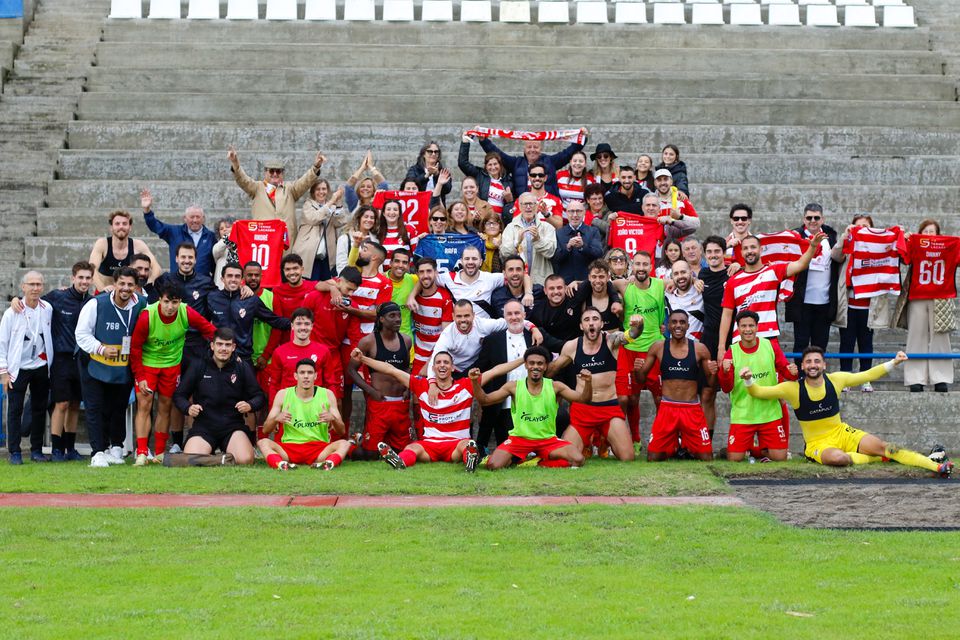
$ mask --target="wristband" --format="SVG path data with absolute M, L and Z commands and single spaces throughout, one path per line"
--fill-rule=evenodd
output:
M 883 365 L 885 369 L 888 374 L 892 372 L 896 366 L 896 361 L 892 359 L 884 363 L 883 364 Z
M 744 386 L 749 387 L 753 385 L 754 381 L 752 375 L 750 378 L 746 379 L 743 380 Z

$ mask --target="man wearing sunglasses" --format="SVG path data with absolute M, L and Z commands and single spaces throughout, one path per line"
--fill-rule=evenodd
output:
M 296 215 L 296 204 L 299 199 L 315 182 L 326 159 L 321 152 L 317 152 L 314 163 L 299 179 L 288 185 L 284 183 L 284 163 L 273 160 L 265 163 L 265 172 L 263 181 L 253 180 L 241 167 L 236 149 L 231 145 L 228 149 L 227 155 L 234 178 L 238 185 L 252 200 L 251 217 L 255 220 L 266 220 L 279 219 L 285 222 L 288 230 L 290 247 L 294 245 L 298 227 Z
M 478 141 L 485 152 L 496 152 L 500 155 L 508 173 L 512 176 L 512 187 L 513 195 L 517 197 L 530 189 L 533 185 L 528 185 L 528 173 L 532 171 L 534 163 L 541 163 L 545 169 L 545 188 L 549 193 L 559 196 L 556 174 L 559 169 L 569 164 L 570 159 L 575 152 L 582 150 L 586 142 L 588 131 L 584 128 L 580 128 L 585 137 L 583 143 L 574 142 L 558 153 L 550 155 L 542 155 L 543 143 L 538 140 L 530 140 L 524 141 L 524 151 L 522 156 L 512 156 L 505 153 L 489 138 L 482 138 Z
M 544 164 L 536 162 L 529 166 L 529 193 L 535 197 L 537 217 L 545 221 L 556 229 L 563 227 L 563 217 L 564 207 L 559 197 L 547 191 L 545 185 L 549 174 Z M 520 197 L 518 195 L 513 208 L 513 218 L 515 219 L 523 213 Z
M 831 248 L 837 243 L 837 232 L 831 227 L 824 224 L 824 212 L 821 204 L 811 203 L 804 208 L 802 226 L 793 229 L 808 240 L 820 232 L 826 234 L 808 269 L 799 273 L 796 277 L 793 296 L 785 305 L 785 319 L 794 325 L 794 352 L 802 352 L 807 346 L 814 345 L 826 350 L 829 340 L 830 326 L 837 314 L 837 288 L 841 263 L 831 260 Z

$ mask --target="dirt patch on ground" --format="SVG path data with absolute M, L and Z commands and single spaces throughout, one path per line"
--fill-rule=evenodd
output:
M 920 478 L 841 478 L 822 479 L 810 478 L 778 479 L 742 478 L 729 480 L 738 497 L 748 504 L 770 513 L 785 523 L 800 527 L 823 528 L 899 530 L 909 529 L 960 530 L 960 484 L 955 480 Z

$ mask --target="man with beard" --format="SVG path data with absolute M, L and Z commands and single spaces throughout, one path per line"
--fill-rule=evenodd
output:
M 580 324 L 583 334 L 580 338 L 568 341 L 563 347 L 558 358 L 549 366 L 546 374 L 548 377 L 572 363 L 576 370 L 589 371 L 592 375 L 592 397 L 587 403 L 573 402 L 570 408 L 570 425 L 564 433 L 563 438 L 582 450 L 585 456 L 596 446 L 602 457 L 606 457 L 607 445 L 612 449 L 615 456 L 622 461 L 634 460 L 635 454 L 632 438 L 616 391 L 617 354 L 627 341 L 624 333 L 620 331 L 608 333 L 602 329 L 602 317 L 598 309 L 589 306 L 581 313 Z M 630 332 L 628 337 L 633 341 L 640 335 L 642 320 L 639 315 L 629 319 Z
M 303 260 L 299 255 L 290 253 L 281 259 L 281 272 L 283 281 L 272 289 L 272 310 L 277 316 L 289 318 L 294 310 L 303 307 L 306 296 L 313 291 L 318 283 L 303 278 Z M 289 333 L 273 331 L 267 345 L 264 349 L 264 358 L 269 360 L 274 348 L 289 339 Z
M 701 341 L 710 351 L 712 359 L 718 359 L 727 345 L 718 345 L 724 286 L 729 276 L 725 264 L 726 245 L 723 238 L 716 236 L 710 236 L 705 239 L 703 246 L 707 267 L 700 270 L 698 277 L 703 284 L 702 296 L 704 308 L 703 332 Z M 705 386 L 701 392 L 701 401 L 711 435 L 715 427 L 716 417 L 716 408 L 715 404 L 716 386 Z
M 609 264 L 604 259 L 599 259 L 592 262 L 588 268 L 588 286 L 583 282 L 572 283 L 568 288 L 573 292 L 572 301 L 576 308 L 581 312 L 589 307 L 597 309 L 601 313 L 602 327 L 603 331 L 612 331 L 620 329 L 623 310 L 622 298 L 611 281 Z
M 483 347 L 475 365 L 482 371 L 488 371 L 499 365 L 517 359 L 517 367 L 499 376 L 492 377 L 488 376 L 484 386 L 488 393 L 500 388 L 507 381 L 516 381 L 525 375 L 525 371 L 522 367 L 522 355 L 533 343 L 532 331 L 524 327 L 525 315 L 523 306 L 517 301 L 511 299 L 504 308 L 503 313 L 508 328 L 493 333 L 483 339 Z M 502 405 L 488 406 L 483 410 L 479 425 L 476 439 L 481 452 L 485 452 L 491 436 L 495 436 L 498 445 L 504 441 L 512 425 L 509 412 L 511 398 L 507 398 Z
M 514 458 L 525 460 L 532 454 L 540 458 L 539 466 L 549 467 L 579 467 L 585 462 L 580 449 L 571 443 L 556 436 L 556 419 L 559 408 L 558 397 L 571 402 L 588 403 L 592 398 L 592 374 L 585 370 L 578 373 L 578 383 L 583 385 L 579 392 L 562 383 L 544 377 L 551 355 L 544 347 L 532 346 L 524 354 L 524 363 L 527 373 L 526 377 L 516 381 L 508 381 L 498 390 L 488 395 L 481 386 L 481 371 L 476 368 L 470 370 L 469 376 L 473 385 L 474 395 L 480 404 L 486 406 L 498 404 L 508 397 L 512 398 L 511 413 L 513 426 L 507 439 L 487 458 L 486 467 L 490 470 L 496 470 L 512 465 Z
M 547 277 L 544 284 L 545 298 L 537 302 L 533 307 L 528 316 L 531 322 L 539 327 L 549 327 L 549 333 L 544 329 L 544 345 L 552 352 L 559 352 L 565 342 L 580 334 L 578 305 L 567 295 L 566 284 L 561 276 L 554 274 Z
M 143 254 L 135 254 L 131 259 L 130 265 L 137 273 L 137 278 L 135 294 L 139 297 L 143 298 L 148 304 L 156 302 L 158 298 L 152 281 L 151 280 L 152 262 L 150 256 Z
M 671 278 L 674 285 L 672 289 L 665 292 L 666 303 L 668 311 L 681 309 L 687 312 L 689 325 L 687 337 L 700 340 L 703 332 L 704 306 L 702 295 L 694 286 L 694 279 L 689 263 L 684 260 L 678 260 L 672 265 Z
M 522 156 L 512 156 L 504 153 L 488 138 L 480 138 L 479 143 L 485 152 L 495 152 L 499 154 L 508 173 L 513 179 L 513 196 L 518 196 L 528 190 L 528 176 L 533 169 L 533 165 L 539 163 L 544 167 L 546 175 L 546 189 L 551 193 L 558 195 L 559 191 L 556 182 L 556 175 L 557 171 L 568 164 L 573 154 L 583 149 L 583 144 L 578 142 L 572 143 L 561 152 L 550 155 L 542 155 L 542 141 L 536 140 L 525 140 L 523 146 L 524 150 Z M 586 128 L 581 128 L 585 144 L 587 133 Z
M 875 436 L 844 423 L 840 417 L 839 397 L 841 390 L 877 380 L 886 375 L 908 358 L 902 350 L 898 352 L 895 358 L 863 372 L 854 373 L 844 372 L 827 373 L 823 348 L 809 345 L 802 353 L 801 366 L 804 376 L 799 382 L 788 381 L 768 388 L 754 383 L 750 367 L 744 367 L 740 374 L 749 395 L 756 398 L 785 400 L 793 407 L 802 430 L 805 442 L 804 456 L 821 464 L 833 466 L 844 466 L 881 461 L 885 457 L 906 465 L 918 467 L 932 471 L 943 477 L 951 476 L 954 463 L 946 459 L 938 463 L 923 455 L 886 442 Z
M 613 283 L 623 298 L 624 312 L 623 332 L 630 332 L 629 319 L 638 315 L 642 317 L 640 337 L 628 341 L 618 355 L 616 384 L 619 403 L 627 417 L 634 442 L 641 442 L 640 431 L 639 394 L 644 388 L 650 391 L 655 402 L 659 405 L 660 391 L 660 372 L 654 367 L 648 368 L 648 373 L 644 378 L 639 375 L 640 364 L 653 344 L 661 339 L 665 308 L 665 288 L 662 280 L 650 277 L 653 260 L 648 252 L 642 251 L 635 254 L 632 261 L 633 277 L 629 280 L 618 280 Z
M 563 227 L 563 204 L 559 197 L 547 191 L 545 187 L 547 176 L 546 168 L 540 163 L 535 163 L 530 166 L 529 181 L 530 188 L 524 192 L 531 195 L 526 201 L 534 204 L 527 206 L 528 213 L 538 221 L 542 220 L 556 229 Z M 525 194 L 520 192 L 515 202 L 512 214 L 514 220 L 525 212 L 525 208 L 521 197 Z
M 819 233 L 811 239 L 809 249 L 795 262 L 766 265 L 762 264 L 760 240 L 755 236 L 749 236 L 741 241 L 741 251 L 744 262 L 744 268 L 729 278 L 724 288 L 723 309 L 719 332 L 718 344 L 725 344 L 730 331 L 734 314 L 744 309 L 749 309 L 759 314 L 758 336 L 776 340 L 780 333 L 777 317 L 777 302 L 780 283 L 785 279 L 796 275 L 806 269 L 818 250 L 821 242 L 826 237 L 824 233 Z M 735 326 L 731 343 L 740 340 Z
M 493 292 L 505 284 L 505 276 L 501 273 L 490 273 L 481 271 L 482 257 L 476 247 L 468 247 L 463 250 L 461 258 L 462 269 L 458 272 L 448 271 L 437 275 L 438 283 L 449 290 L 454 300 L 470 300 L 474 306 L 474 312 L 479 318 L 488 319 L 495 316 L 490 305 Z M 524 295 L 522 301 L 525 307 L 533 306 L 533 284 L 530 276 L 525 274 L 523 278 Z M 419 284 L 413 291 L 406 304 L 412 311 L 416 311 L 416 297 L 420 292 Z
M 367 399 L 362 442 L 362 457 L 369 458 L 379 454 L 379 445 L 384 443 L 396 450 L 403 450 L 411 441 L 409 411 L 409 401 L 406 391 L 406 386 L 396 379 L 374 369 L 370 374 L 369 384 L 360 373 L 357 360 L 352 357 L 348 362 L 348 372 L 353 382 L 363 390 Z M 395 302 L 389 301 L 378 306 L 376 323 L 373 332 L 359 341 L 356 348 L 365 356 L 391 366 L 405 373 L 409 372 L 410 341 L 400 331 L 402 316 L 400 308 Z
M 399 247 L 394 250 L 389 263 L 389 268 L 386 274 L 392 285 L 392 291 L 391 300 L 400 307 L 402 316 L 401 332 L 412 342 L 413 338 L 412 319 L 412 314 L 406 303 L 409 296 L 417 282 L 417 276 L 409 273 L 412 254 L 406 248 Z
M 789 432 L 789 423 L 782 420 L 783 408 L 779 401 L 754 398 L 748 394 L 743 380 L 735 373 L 748 367 L 752 372 L 754 384 L 769 387 L 776 385 L 778 380 L 797 380 L 798 367 L 787 360 L 777 343 L 756 336 L 759 315 L 749 310 L 742 310 L 736 318 L 741 340 L 730 347 L 723 356 L 718 375 L 720 387 L 730 396 L 730 427 L 727 450 L 727 459 L 733 461 L 743 460 L 747 452 L 753 448 L 755 436 L 759 447 L 767 460 L 780 461 L 787 459 Z
M 508 301 L 512 299 L 522 303 L 525 297 L 526 277 L 525 261 L 518 255 L 514 254 L 504 258 L 502 262 L 503 285 L 493 291 L 490 297 L 490 305 L 494 314 L 492 317 L 502 317 L 502 311 Z M 543 299 L 543 287 L 539 284 L 532 284 L 532 305 L 538 300 Z
M 727 264 L 736 264 L 734 272 L 740 269 L 740 266 L 733 261 L 734 251 L 734 247 L 747 237 L 752 235 L 750 229 L 752 222 L 753 210 L 748 204 L 738 203 L 731 206 L 729 217 L 731 226 L 731 230 L 726 239 L 726 260 Z
M 96 291 L 103 291 L 113 284 L 113 273 L 120 267 L 129 266 L 133 255 L 139 253 L 145 254 L 152 259 L 151 276 L 155 279 L 161 272 L 159 263 L 144 241 L 129 237 L 132 226 L 132 216 L 128 211 L 118 210 L 111 213 L 108 218 L 110 226 L 110 236 L 96 239 L 88 260 L 96 269 L 93 282 Z
M 131 267 L 118 269 L 113 292 L 104 292 L 86 303 L 80 312 L 75 333 L 77 345 L 81 351 L 79 369 L 85 409 L 85 418 L 91 450 L 91 466 L 100 468 L 115 464 L 123 464 L 126 432 L 126 411 L 133 382 L 130 364 L 131 337 L 138 317 L 146 305 L 146 299 L 134 294 L 138 275 Z
M 669 339 L 658 341 L 650 347 L 642 362 L 638 376 L 642 378 L 659 365 L 663 394 L 651 431 L 647 452 L 647 461 L 663 461 L 675 455 L 678 449 L 678 443 L 692 456 L 701 460 L 713 460 L 712 443 L 698 395 L 702 375 L 708 385 L 712 385 L 718 369 L 716 361 L 711 359 L 709 351 L 705 346 L 687 337 L 688 325 L 688 314 L 682 310 L 673 310 L 668 319 Z
M 636 183 L 636 171 L 632 166 L 622 165 L 619 172 L 619 182 L 612 187 L 604 197 L 605 202 L 613 217 L 620 212 L 642 215 L 642 201 L 644 196 L 649 193 L 643 183 Z
M 659 169 L 654 174 L 654 181 L 655 191 L 660 202 L 661 216 L 669 216 L 672 220 L 685 226 L 692 232 L 699 228 L 700 222 L 695 209 L 686 195 L 674 188 L 672 173 L 667 169 Z
M 414 328 L 414 372 L 422 373 L 428 362 L 441 333 L 453 320 L 453 298 L 447 289 L 439 287 L 437 283 L 437 262 L 431 258 L 420 258 L 417 263 L 417 273 L 420 293 L 415 296 L 416 308 L 412 313 Z

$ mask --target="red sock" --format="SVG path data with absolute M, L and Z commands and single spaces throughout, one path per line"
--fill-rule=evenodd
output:
M 275 453 L 267 455 L 266 461 L 269 467 L 276 469 L 282 460 L 282 456 L 278 454 Z
M 570 463 L 566 460 L 562 459 L 557 459 L 553 460 L 549 459 L 542 459 L 538 464 L 538 466 L 552 468 L 560 468 L 569 467 Z
M 334 467 L 340 466 L 342 462 L 342 458 L 338 453 L 333 453 L 326 457 L 328 458 L 324 461 L 328 461 L 332 463 Z
M 640 410 L 639 405 L 629 407 L 627 415 L 632 436 L 633 442 L 641 442 L 640 431 Z
M 167 442 L 169 435 L 168 433 L 164 433 L 156 432 L 154 436 L 155 442 L 155 455 L 163 454 L 165 451 Z
M 148 438 L 143 438 L 137 437 L 137 446 L 136 451 L 137 455 L 147 454 L 148 448 Z
M 404 463 L 407 467 L 411 467 L 415 465 L 417 458 L 416 453 L 407 449 L 405 449 L 398 454 L 400 458 Z
M 465 465 L 466 464 L 468 456 L 468 451 L 465 447 L 462 453 L 462 461 Z

